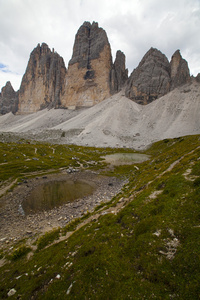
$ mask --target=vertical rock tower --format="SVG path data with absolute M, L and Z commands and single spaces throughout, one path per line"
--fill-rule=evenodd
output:
M 147 104 L 160 97 L 166 94 L 170 91 L 190 81 L 190 75 L 188 65 L 186 61 L 182 57 L 178 49 L 173 55 L 170 63 L 165 55 L 160 51 L 155 48 L 151 48 L 144 56 L 136 69 L 132 73 L 127 82 L 125 93 L 127 97 L 131 99 L 140 104 Z
M 110 76 L 111 70 L 113 65 L 112 62 L 111 50 L 106 33 L 102 28 L 99 28 L 98 23 L 94 22 L 92 24 L 89 22 L 84 22 L 82 26 L 79 29 L 75 37 L 72 57 L 68 65 L 68 70 L 65 83 L 64 92 L 61 98 L 61 105 L 65 107 L 72 108 L 82 106 L 88 107 L 97 104 L 111 95 Z
M 116 58 L 114 64 L 113 63 L 113 68 L 111 72 L 111 85 L 110 83 L 111 89 L 111 93 L 113 93 L 113 94 L 120 91 L 124 86 L 128 78 L 128 69 L 126 69 L 125 58 L 125 57 L 124 53 L 119 50 L 118 50 L 116 54 Z
M 173 55 L 171 59 L 170 65 L 171 67 L 171 90 L 172 90 L 177 87 L 190 81 L 190 74 L 187 62 L 185 59 L 183 59 L 180 53 L 180 50 L 177 50 Z
M 9 112 L 16 113 L 18 109 L 18 92 L 15 92 L 9 80 L 4 87 L 2 89 L 0 95 L 0 114 L 5 114 Z
M 138 66 L 132 73 L 128 81 L 125 92 L 127 97 L 131 99 L 140 104 L 147 104 L 169 92 L 170 88 L 170 64 L 166 56 L 160 51 L 155 48 L 151 48 L 145 55 L 142 59 Z
M 46 107 L 50 108 L 52 107 L 56 107 L 60 105 L 60 94 L 62 90 L 64 83 L 66 71 L 65 65 L 62 57 L 53 51 L 52 52 L 44 42 L 42 45 L 38 44 L 38 46 L 32 51 L 27 67 L 26 71 L 23 77 L 19 92 L 19 103 L 18 112 L 19 114 L 35 112 Z

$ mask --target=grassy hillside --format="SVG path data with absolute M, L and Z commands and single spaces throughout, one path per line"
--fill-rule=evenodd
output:
M 200 299 L 200 143 L 200 136 L 189 136 L 170 140 L 166 140 L 153 144 L 151 148 L 143 152 L 150 155 L 150 159 L 142 164 L 129 166 L 119 166 L 106 171 L 108 175 L 127 176 L 129 181 L 120 194 L 112 199 L 110 203 L 97 207 L 95 211 L 69 225 L 65 228 L 55 230 L 40 237 L 36 243 L 34 250 L 28 247 L 25 240 L 8 251 L 1 252 L 1 257 L 7 259 L 5 264 L 0 268 L 0 299 L 6 299 L 10 290 L 14 289 L 13 299 L 170 299 Z M 101 149 L 76 147 L 21 144 L 1 144 L 1 157 L 4 168 L 1 172 L 1 178 L 2 182 L 11 178 L 17 178 L 36 171 L 46 171 L 71 165 L 76 166 L 78 161 L 88 167 L 102 168 L 100 155 L 114 152 L 114 149 Z M 15 159 L 16 152 L 11 155 L 13 146 L 20 152 L 20 160 Z M 24 154 L 31 159 L 23 163 Z M 26 254 L 33 252 L 29 259 Z M 76 156 L 78 160 L 72 160 L 72 156 Z M 32 160 L 33 156 L 40 160 Z M 6 163 L 4 157 L 9 157 Z M 52 155 L 52 148 L 56 149 Z

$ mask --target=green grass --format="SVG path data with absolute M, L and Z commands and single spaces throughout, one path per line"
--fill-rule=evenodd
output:
M 19 178 L 25 176 L 29 176 L 35 172 L 48 172 L 53 170 L 55 171 L 61 168 L 75 167 L 79 167 L 81 164 L 88 168 L 99 168 L 99 166 L 103 166 L 100 156 L 101 154 L 97 153 L 96 149 L 73 146 L 59 145 L 37 144 L 30 144 L 26 142 L 20 143 L 12 143 L 8 144 L 0 143 L 0 180 L 3 182 L 7 180 Z M 91 161 L 96 162 L 92 165 Z
M 117 204 L 118 199 L 130 197 L 131 201 L 115 215 L 111 213 L 100 216 L 73 233 L 68 240 L 51 245 L 58 236 L 74 229 L 82 220 L 76 220 L 62 231 L 54 231 L 46 234 L 38 240 L 38 249 L 28 261 L 24 255 L 0 268 L 0 299 L 6 299 L 8 291 L 13 287 L 17 291 L 12 299 L 115 299 L 189 299 L 194 300 L 200 298 L 200 207 L 199 161 L 200 153 L 197 148 L 200 144 L 200 136 L 191 136 L 182 138 L 162 141 L 155 144 L 144 153 L 151 155 L 151 159 L 139 165 L 137 170 L 134 166 L 116 168 L 117 175 L 129 177 L 129 182 L 120 194 L 114 198 L 108 206 L 98 208 L 100 209 Z M 68 147 L 68 152 L 80 154 L 80 160 L 88 161 L 94 159 L 100 164 L 99 158 L 102 152 L 112 153 L 113 149 L 72 148 Z M 188 176 L 196 176 L 194 180 L 189 180 L 183 175 L 188 168 L 192 170 Z M 180 162 L 175 165 L 171 171 L 163 173 L 172 163 L 181 158 Z M 43 145 L 43 151 L 50 151 Z M 152 198 L 153 193 L 161 192 Z
M 27 254 L 31 251 L 31 248 L 24 245 L 21 246 L 14 250 L 10 256 L 10 259 L 14 261 L 19 259 Z
M 37 251 L 38 251 L 44 248 L 59 238 L 60 230 L 61 229 L 56 229 L 49 232 L 46 232 L 45 234 L 38 238 L 37 243 L 36 241 L 37 247 Z

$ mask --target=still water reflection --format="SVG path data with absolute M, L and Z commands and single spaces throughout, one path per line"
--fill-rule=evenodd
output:
M 103 157 L 107 163 L 111 163 L 110 164 L 115 166 L 122 165 L 127 165 L 137 163 L 141 163 L 149 159 L 149 156 L 144 154 L 138 153 L 117 153 L 113 154 L 107 155 Z
M 38 186 L 33 190 L 28 198 L 23 202 L 22 206 L 24 211 L 26 215 L 28 214 L 37 212 L 45 210 L 49 210 L 53 208 L 61 205 L 65 203 L 71 202 L 79 198 L 87 196 L 91 194 L 95 191 L 96 187 L 94 183 L 81 180 L 67 180 L 63 181 L 50 181 Z

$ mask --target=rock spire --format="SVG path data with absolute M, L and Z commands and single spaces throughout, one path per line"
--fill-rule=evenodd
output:
M 74 44 L 72 57 L 68 65 L 68 72 L 66 78 L 66 83 L 61 101 L 63 106 L 69 107 L 86 106 L 92 106 L 110 96 L 111 95 L 110 86 L 110 74 L 112 67 L 112 60 L 111 51 L 106 32 L 98 26 L 98 23 L 94 22 L 92 24 L 89 22 L 85 22 L 79 29 L 76 35 Z
M 4 87 L 2 89 L 0 95 L 0 114 L 5 114 L 9 112 L 16 113 L 18 109 L 18 92 L 15 92 L 9 80 Z
M 170 89 L 170 65 L 167 57 L 158 50 L 152 47 L 145 55 L 141 61 L 138 66 L 132 73 L 129 79 L 127 84 L 125 93 L 127 97 L 135 101 L 140 104 L 147 104 L 151 102 L 161 96 L 167 93 Z
M 128 80 L 126 87 L 125 93 L 127 97 L 131 99 L 140 104 L 147 104 L 160 97 L 166 94 L 173 89 L 190 81 L 190 77 L 189 70 L 187 63 L 182 57 L 178 49 L 173 55 L 170 63 L 165 55 L 160 51 L 152 47 L 144 56 L 136 69 L 132 73 Z
M 183 59 L 180 53 L 180 50 L 177 50 L 173 55 L 171 59 L 170 65 L 171 69 L 171 84 L 170 89 L 172 90 L 177 87 L 190 81 L 190 74 L 187 62 L 185 59 Z
M 22 80 L 19 92 L 19 106 L 18 113 L 28 113 L 35 112 L 41 109 L 46 107 L 50 108 L 52 107 L 56 107 L 60 105 L 60 95 L 63 88 L 65 78 L 66 70 L 63 58 L 53 51 L 50 50 L 46 43 L 41 44 L 43 45 L 38 44 L 38 45 L 31 53 L 27 68 Z
M 38 45 L 31 53 L 25 73 L 23 77 L 19 91 L 15 93 L 9 81 L 3 89 L 0 95 L 0 113 L 12 112 L 21 114 L 32 113 L 44 108 L 65 108 L 90 107 L 104 100 L 124 88 L 126 97 L 127 97 L 140 104 L 147 104 L 164 95 L 175 88 L 186 83 L 190 82 L 191 79 L 187 62 L 182 57 L 179 50 L 174 53 L 170 62 L 164 54 L 155 48 L 151 48 L 144 56 L 136 69 L 135 68 L 129 78 L 125 62 L 125 54 L 118 49 L 114 63 L 112 60 L 111 49 L 106 32 L 95 22 L 84 22 L 77 32 L 74 43 L 72 56 L 68 64 L 68 70 L 66 69 L 63 58 L 53 50 L 51 51 L 47 44 Z M 198 74 L 196 81 L 200 80 Z

